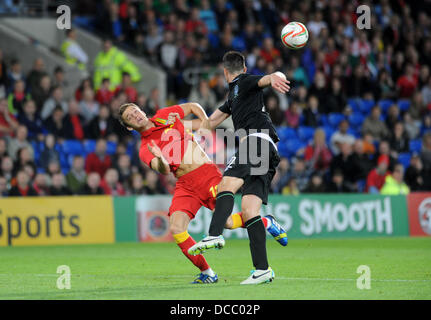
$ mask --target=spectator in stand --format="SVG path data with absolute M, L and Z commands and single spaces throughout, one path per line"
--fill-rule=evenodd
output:
M 104 193 L 103 189 L 100 186 L 100 175 L 96 172 L 92 172 L 87 176 L 87 180 L 85 186 L 80 190 L 79 194 L 84 195 L 103 195 Z
M 114 133 L 114 118 L 110 114 L 109 108 L 105 105 L 101 105 L 99 109 L 99 114 L 91 120 L 86 130 L 87 134 L 86 136 L 90 139 L 104 138 L 107 139 Z
M 189 96 L 189 101 L 199 101 L 200 104 L 209 115 L 213 112 L 214 112 L 217 107 L 217 103 L 215 94 L 210 90 L 209 86 L 208 81 L 202 79 L 199 83 L 198 88 L 193 88 Z
M 28 135 L 28 131 L 26 127 L 22 125 L 19 125 L 16 131 L 16 137 L 9 140 L 8 147 L 8 153 L 12 158 L 13 160 L 17 159 L 17 151 L 22 148 L 27 147 L 29 148 L 32 159 L 34 154 L 33 148 L 29 142 L 27 140 Z
M 265 106 L 267 111 L 269 114 L 275 126 L 279 126 L 283 123 L 284 119 L 284 116 L 282 111 L 279 105 L 279 101 L 276 95 L 272 94 L 269 94 L 266 98 Z
M 122 185 L 119 181 L 118 171 L 114 168 L 109 168 L 106 172 L 104 176 L 104 178 L 101 182 L 101 187 L 106 195 L 111 195 L 120 196 L 125 195 L 125 191 Z
M 321 175 L 317 172 L 314 172 L 311 176 L 309 183 L 305 190 L 302 192 L 307 193 L 322 193 L 326 192 L 326 189 L 324 184 L 323 183 L 323 179 Z
M 12 114 L 17 115 L 23 112 L 23 106 L 26 101 L 32 98 L 30 94 L 26 94 L 25 87 L 25 83 L 23 80 L 19 80 L 15 82 L 15 83 L 13 91 L 8 95 L 8 106 L 9 110 Z
M 13 177 L 13 173 L 14 165 L 12 158 L 9 156 L 5 156 L 2 158 L 1 165 L 1 176 L 3 176 L 9 182 L 11 181 Z
M 12 115 L 8 109 L 8 106 L 7 99 L 3 98 L 0 98 L 0 137 L 12 137 L 17 129 L 19 125 L 19 124 L 16 120 L 16 118 Z
M 404 176 L 404 168 L 402 164 L 396 164 L 392 173 L 386 176 L 384 185 L 381 189 L 380 193 L 384 195 L 406 195 L 411 191 L 407 185 L 403 180 Z
M 61 66 L 57 66 L 54 70 L 53 79 L 53 86 L 55 87 L 59 87 L 62 89 L 64 96 L 65 99 L 68 100 L 72 97 L 74 89 L 68 82 L 66 79 L 65 71 L 64 70 Z
M 95 150 L 95 152 L 88 154 L 85 165 L 85 169 L 88 174 L 93 172 L 97 172 L 100 176 L 104 176 L 106 171 L 111 167 L 111 159 L 107 152 L 107 144 L 106 140 L 101 138 L 97 140 Z
M 42 153 L 41 151 L 39 162 L 40 160 L 40 164 L 46 171 L 48 167 L 49 163 L 53 161 L 59 162 L 60 160 L 59 152 L 55 149 L 56 140 L 56 136 L 52 134 L 48 134 L 45 136 L 44 147 Z
M 7 66 L 4 60 L 3 53 L 3 52 L 0 48 L 0 99 L 5 97 L 7 95 L 8 85 L 8 81 L 7 74 L 8 76 Z M 0 11 L 2 9 L 0 4 Z
M 399 78 L 398 79 L 396 84 L 398 91 L 399 97 L 402 98 L 411 98 L 418 86 L 418 79 L 416 74 L 415 76 L 415 73 L 414 68 L 412 64 L 408 63 L 405 68 L 405 73 Z
M 18 172 L 18 171 L 26 168 L 26 166 L 31 166 L 34 173 L 36 170 L 36 165 L 35 165 L 33 156 L 30 151 L 31 150 L 27 147 L 23 147 L 17 150 L 17 158 L 14 163 L 14 168 L 13 172 L 14 174 Z
M 385 181 L 387 175 L 389 175 L 388 166 L 389 168 L 389 157 L 383 153 L 378 159 L 377 166 L 375 169 L 371 170 L 367 177 L 366 188 L 366 192 L 370 193 L 375 194 L 379 193 Z
M 428 107 L 428 109 L 431 104 L 431 76 L 430 76 L 426 85 L 422 87 L 421 91 L 421 95 L 423 100 L 423 104 L 427 107 Z
M 422 161 L 418 153 L 413 153 L 410 160 L 410 164 L 406 171 L 405 176 L 405 181 L 411 191 L 417 191 L 426 190 L 426 186 L 425 181 L 426 173 L 423 167 Z
M 411 113 L 405 112 L 403 117 L 405 132 L 406 130 L 407 137 L 409 140 L 417 138 L 420 132 L 420 126 L 419 121 L 414 121 L 410 114 Z
M 155 114 L 161 107 L 160 99 L 159 94 L 159 89 L 156 87 L 151 90 L 149 99 L 147 99 L 147 102 L 144 108 L 144 112 L 149 116 L 151 116 Z
M 393 153 L 395 152 L 391 151 L 389 143 L 387 140 L 384 140 L 380 142 L 378 148 L 378 152 L 375 154 L 374 161 L 376 165 L 378 159 L 380 156 L 381 155 L 387 155 L 389 158 L 389 171 L 392 171 L 394 167 L 394 166 L 397 162 L 396 157 L 398 155 Z
M 28 140 L 39 140 L 43 139 L 44 130 L 42 121 L 37 113 L 37 109 L 34 100 L 27 100 L 24 105 L 22 113 L 18 115 L 18 119 L 19 123 L 27 127 L 28 131 Z
M 304 154 L 304 158 L 307 163 L 308 167 L 318 171 L 322 172 L 326 171 L 329 167 L 332 159 L 332 155 L 329 149 L 326 144 L 325 139 L 325 132 L 319 128 L 315 130 L 313 142 L 304 149 L 299 150 L 298 155 Z
M 99 104 L 109 104 L 112 100 L 114 96 L 114 92 L 110 88 L 110 82 L 109 78 L 103 78 L 101 87 L 97 90 L 96 95 L 96 99 Z
M 299 126 L 300 120 L 301 111 L 299 105 L 296 101 L 292 101 L 289 107 L 285 112 L 285 119 L 287 126 L 291 127 L 292 128 L 296 128 Z
M 276 48 L 274 46 L 274 42 L 272 38 L 270 37 L 266 37 L 263 41 L 262 50 L 261 48 L 260 54 L 264 59 L 267 63 L 269 63 L 273 62 L 276 58 L 280 56 L 280 51 Z
M 312 170 L 306 168 L 306 164 L 303 158 L 296 158 L 293 162 L 294 164 L 290 176 L 295 179 L 299 190 L 302 192 L 304 191 L 308 184 L 311 173 Z
M 424 168 L 427 172 L 431 171 L 431 132 L 428 132 L 423 135 L 422 142 L 422 149 L 420 155 Z
M 400 121 L 400 112 L 398 106 L 395 104 L 394 104 L 388 109 L 387 116 L 385 121 L 386 123 L 386 127 L 388 128 L 389 132 L 392 132 L 396 123 Z
M 51 116 L 49 116 L 45 122 L 45 127 L 48 132 L 54 135 L 59 139 L 68 139 L 72 137 L 73 130 L 70 122 L 66 122 L 66 120 L 63 108 L 59 106 L 56 106 L 53 111 Z
M 431 114 L 427 115 L 426 114 L 423 118 L 423 121 L 421 125 L 420 131 L 420 135 L 422 136 L 426 133 L 431 132 Z
M 332 177 L 331 181 L 328 186 L 328 187 L 325 192 L 332 193 L 348 193 L 352 192 L 352 190 L 346 182 L 345 183 L 343 171 L 339 169 L 336 169 L 333 174 Z
M 115 95 L 116 95 L 121 91 L 125 92 L 127 96 L 127 101 L 135 103 L 137 99 L 137 91 L 133 85 L 132 82 L 130 74 L 126 72 L 123 72 L 122 76 L 122 80 L 121 84 L 117 87 L 115 91 Z
M 284 195 L 299 195 L 300 193 L 300 191 L 297 184 L 296 178 L 292 177 L 290 177 L 285 187 L 284 186 L 281 192 Z
M 389 136 L 389 132 L 384 122 L 380 119 L 381 113 L 380 106 L 376 105 L 371 109 L 371 114 L 367 117 L 363 123 L 362 128 L 362 135 L 368 134 L 372 134 L 371 135 L 374 139 L 378 141 L 385 139 Z
M 77 101 L 73 98 L 69 100 L 68 107 L 69 105 L 68 114 L 64 118 L 64 122 L 66 126 L 67 130 L 70 130 L 67 135 L 69 139 L 83 140 L 85 138 L 85 134 L 84 125 L 85 121 L 84 117 L 80 113 L 80 107 Z
M 0 162 L 1 164 L 1 160 L 5 157 L 8 156 L 7 149 L 7 142 L 5 138 L 0 138 Z
M 41 119 L 45 121 L 53 114 L 55 108 L 59 107 L 64 111 L 62 112 L 67 113 L 68 109 L 68 107 L 67 103 L 63 98 L 63 91 L 60 86 L 59 88 L 58 86 L 52 88 L 51 95 L 49 99 L 45 101 L 41 113 Z
M 94 94 L 94 90 L 88 88 L 84 90 L 82 99 L 80 102 L 80 114 L 84 117 L 86 124 L 90 123 L 91 120 L 98 115 L 99 111 L 99 104 L 95 99 Z
M 96 90 L 100 88 L 103 78 L 110 78 L 111 89 L 114 90 L 121 82 L 121 78 L 122 72 L 128 72 L 131 76 L 132 82 L 136 83 L 136 82 L 140 81 L 141 77 L 139 70 L 135 64 L 127 58 L 125 54 L 112 45 L 112 41 L 106 38 L 103 42 L 103 49 L 96 57 L 94 63 L 94 86 Z
M 305 105 L 305 108 L 303 112 L 304 118 L 304 124 L 305 126 L 314 127 L 314 128 L 318 126 L 320 117 L 318 109 L 319 107 L 319 102 L 316 96 L 312 95 L 311 95 L 308 100 L 308 104 Z
M 36 192 L 38 196 L 46 196 L 50 194 L 49 189 L 49 185 L 48 187 L 49 182 L 49 178 L 48 178 L 47 174 L 43 173 L 37 173 L 35 176 L 32 186 L 33 188 Z
M 129 188 L 127 184 L 132 173 L 131 162 L 130 156 L 125 153 L 120 155 L 117 164 L 116 168 L 119 176 L 119 182 L 122 183 L 125 188 Z
M 85 90 L 90 89 L 93 91 L 94 91 L 91 79 L 89 78 L 83 79 L 79 87 L 76 89 L 75 94 L 75 99 L 79 102 L 82 100 L 83 94 Z M 111 90 L 115 90 L 112 88 L 111 86 Z
M 365 181 L 369 172 L 373 169 L 373 164 L 368 154 L 365 153 L 364 148 L 364 141 L 358 138 L 353 145 L 353 152 L 351 157 L 352 165 L 352 171 L 350 176 L 346 177 L 352 184 L 356 184 L 360 181 Z
M 34 94 L 33 90 L 39 85 L 41 78 L 47 74 L 45 70 L 45 66 L 44 62 L 42 58 L 36 58 L 33 65 L 32 69 L 30 71 L 27 76 L 27 83 L 28 89 L 32 96 Z
M 23 170 L 19 170 L 16 176 L 17 183 L 16 186 L 12 187 L 9 192 L 9 196 L 15 196 L 19 197 L 30 196 L 37 196 L 37 194 L 35 190 L 30 186 L 29 181 L 30 183 L 30 178 L 28 174 Z
M 338 78 L 334 78 L 331 82 L 331 86 L 330 91 L 327 96 L 327 98 L 325 102 L 325 108 L 328 114 L 333 112 L 338 113 L 342 113 L 344 110 L 347 103 L 347 101 L 344 93 L 342 90 L 341 82 Z
M 140 195 L 145 193 L 144 179 L 143 178 L 141 174 L 142 173 L 136 172 L 138 173 L 134 173 L 131 177 L 131 181 L 130 184 L 131 186 L 129 192 L 130 194 L 135 195 Z
M 9 194 L 8 183 L 5 177 L 1 176 L 0 177 L 0 198 L 7 197 Z
M 337 170 L 341 170 L 341 171 L 348 181 L 346 181 L 352 189 L 352 184 L 350 178 L 354 173 L 354 164 L 352 156 L 352 144 L 344 142 L 340 146 L 340 153 L 332 159 L 330 167 L 330 172 L 332 176 L 334 175 Z
M 83 156 L 79 155 L 75 155 L 73 159 L 72 166 L 69 172 L 67 173 L 66 178 L 66 182 L 67 186 L 71 191 L 73 194 L 77 194 L 84 186 L 86 182 L 87 175 L 84 168 L 85 162 Z
M 14 58 L 11 62 L 11 68 L 7 75 L 7 79 L 8 85 L 9 90 L 15 86 L 15 82 L 16 82 L 20 80 L 25 81 L 25 77 L 22 71 L 22 69 L 20 61 Z
M 32 91 L 31 95 L 36 104 L 38 114 L 40 115 L 41 110 L 42 110 L 45 103 L 50 97 L 51 95 L 51 81 L 50 77 L 46 74 L 40 78 L 39 82 L 36 87 L 32 89 Z
M 78 43 L 77 38 L 76 29 L 67 29 L 66 32 L 66 38 L 61 46 L 61 51 L 66 61 L 70 65 L 76 66 L 82 71 L 86 71 L 86 65 L 88 61 L 88 56 L 86 53 Z
M 351 146 L 353 145 L 355 141 L 355 137 L 352 135 L 348 133 L 349 126 L 349 122 L 346 120 L 342 120 L 339 125 L 339 129 L 332 135 L 330 141 L 331 151 L 332 151 L 334 155 L 338 155 L 340 152 L 340 146 L 345 143 L 349 144 Z
M 399 153 L 404 153 L 409 151 L 409 140 L 406 131 L 404 130 L 404 126 L 402 122 L 397 122 L 394 127 L 389 141 L 390 145 L 390 148 L 396 157 L 397 157 Z
M 151 170 L 147 170 L 145 176 L 145 181 L 144 194 L 152 195 L 157 194 L 166 194 L 166 191 L 161 184 L 157 174 L 155 171 Z
M 273 193 L 280 193 L 281 189 L 285 186 L 289 179 L 290 175 L 290 164 L 288 158 L 282 157 L 281 157 L 279 165 L 276 170 L 276 172 L 273 179 L 271 183 L 271 189 Z
M 72 194 L 68 187 L 66 186 L 65 182 L 65 178 L 63 174 L 64 173 L 57 173 L 52 176 L 52 183 L 50 188 L 49 189 L 49 194 L 52 196 L 63 196 L 70 195 Z

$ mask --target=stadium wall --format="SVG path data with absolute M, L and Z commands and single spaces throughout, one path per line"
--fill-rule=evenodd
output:
M 96 243 L 174 241 L 169 233 L 167 212 L 171 201 L 171 195 L 138 196 L 120 197 L 98 196 L 47 197 L 5 198 L 0 200 L 0 246 L 49 245 Z M 339 238 L 405 236 L 431 236 L 431 193 L 413 193 L 407 196 L 388 196 L 359 194 L 329 195 L 311 195 L 291 196 L 273 195 L 269 197 L 268 205 L 262 209 L 262 215 L 273 214 L 287 230 L 290 239 L 305 238 Z M 190 225 L 189 232 L 195 239 L 200 239 L 208 229 L 211 217 L 210 209 L 202 208 Z M 245 229 L 240 228 L 235 230 L 226 230 L 224 234 L 227 239 L 242 239 L 248 237 Z M 240 197 L 236 197 L 234 212 L 240 211 Z

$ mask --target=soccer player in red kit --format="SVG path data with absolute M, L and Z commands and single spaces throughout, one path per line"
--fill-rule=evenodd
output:
M 169 212 L 170 224 L 170 230 L 177 244 L 188 259 L 202 272 L 193 283 L 210 283 L 217 282 L 218 277 L 209 266 L 202 254 L 194 256 L 188 253 L 188 249 L 194 245 L 195 241 L 187 232 L 189 223 L 195 216 L 200 207 L 204 206 L 213 210 L 215 206 L 218 185 L 222 178 L 217 166 L 213 163 L 195 140 L 190 130 L 198 130 L 202 120 L 209 119 L 200 105 L 196 103 L 187 103 L 160 109 L 150 120 L 138 106 L 132 103 L 126 103 L 119 108 L 119 121 L 130 130 L 137 130 L 141 135 L 141 145 L 139 155 L 140 159 L 154 170 L 162 174 L 168 174 L 172 172 L 178 178 Z M 240 213 L 234 213 L 228 219 L 224 228 L 233 229 L 244 226 Z M 183 120 L 188 114 L 193 114 L 199 119 L 191 120 Z

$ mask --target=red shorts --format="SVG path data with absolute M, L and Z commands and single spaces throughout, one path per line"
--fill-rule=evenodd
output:
M 187 213 L 192 220 L 199 209 L 203 206 L 209 209 L 213 210 L 215 207 L 217 191 L 217 187 L 223 177 L 216 165 L 212 163 L 207 163 L 192 171 L 178 178 L 175 189 L 171 205 L 169 209 L 169 216 L 176 211 L 181 211 Z

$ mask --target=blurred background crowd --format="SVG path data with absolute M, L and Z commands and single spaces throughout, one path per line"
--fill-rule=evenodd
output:
M 0 195 L 15 196 L 81 194 L 110 194 L 115 195 L 172 193 L 176 182 L 173 176 L 160 176 L 142 165 L 138 158 L 139 138 L 122 127 L 116 119 L 119 106 L 126 102 L 135 102 L 151 117 L 159 108 L 187 101 L 199 102 L 209 115 L 222 104 L 227 95 L 227 86 L 222 73 L 221 58 L 226 51 L 237 50 L 246 54 L 248 73 L 260 75 L 282 70 L 291 81 L 292 92 L 283 96 L 268 88 L 265 92 L 265 104 L 282 140 L 278 145 L 282 159 L 272 185 L 272 192 L 281 194 L 359 192 L 390 194 L 405 194 L 411 191 L 431 190 L 431 3 L 427 1 L 384 0 L 368 2 L 333 0 L 322 1 L 224 0 L 154 0 L 106 0 L 102 1 L 77 1 L 74 23 L 104 37 L 103 47 L 91 66 L 86 65 L 89 58 L 77 42 L 73 29 L 67 32 L 67 39 L 60 50 L 68 62 L 91 71 L 78 88 L 69 89 L 63 68 L 56 68 L 53 74 L 46 73 L 43 59 L 36 58 L 32 70 L 22 70 L 20 60 L 4 58 L 0 52 Z M 133 84 L 143 76 L 133 63 L 120 54 L 117 46 L 134 52 L 166 71 L 168 93 L 166 101 L 160 101 L 158 88 L 148 88 L 148 92 L 138 92 Z M 310 38 L 306 48 L 296 51 L 282 47 L 279 31 L 290 21 L 302 21 L 309 30 Z M 357 29 L 356 24 L 356 6 L 363 4 L 371 6 L 371 29 Z M 0 8 L 0 13 L 11 11 L 7 1 Z

